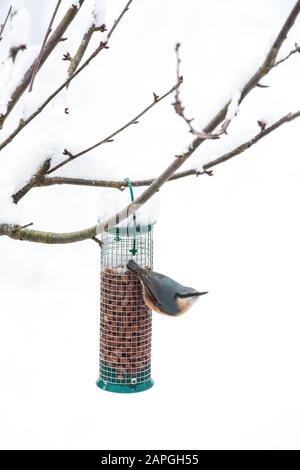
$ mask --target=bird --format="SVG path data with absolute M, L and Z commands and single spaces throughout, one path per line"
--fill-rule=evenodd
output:
M 172 316 L 178 316 L 184 313 L 198 300 L 199 296 L 207 294 L 209 292 L 200 292 L 193 288 L 184 286 L 169 277 L 149 269 L 144 269 L 137 263 L 133 260 L 129 260 L 127 264 L 127 269 L 134 273 L 138 277 L 142 284 L 144 301 L 148 308 L 157 312 L 160 313 Z

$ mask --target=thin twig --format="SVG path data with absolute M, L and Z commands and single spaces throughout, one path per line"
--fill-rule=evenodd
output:
M 6 17 L 3 24 L 1 25 L 0 30 L 0 42 L 2 39 L 3 33 L 8 20 L 12 10 L 12 6 L 10 6 Z
M 33 226 L 33 222 L 29 223 L 25 225 L 20 227 L 20 231 L 21 230 L 25 229 L 31 226 Z
M 35 61 L 33 69 L 29 87 L 29 92 L 32 92 L 34 81 L 40 66 L 42 57 L 45 49 L 46 43 L 50 34 L 52 30 L 52 26 L 62 0 L 58 0 L 58 1 L 55 8 L 49 23 L 39 54 L 36 61 Z
M 65 154 L 70 156 L 69 157 L 49 170 L 47 174 L 50 174 L 62 167 L 68 163 L 76 159 L 102 145 L 106 143 L 112 142 L 115 136 L 116 136 L 129 127 L 138 123 L 140 118 L 148 112 L 152 108 L 161 101 L 174 92 L 174 90 L 180 86 L 181 82 L 179 82 L 165 93 L 163 95 L 159 96 L 154 93 L 154 98 L 152 103 L 145 108 L 133 118 L 125 124 L 105 138 L 93 145 L 83 150 L 76 154 L 72 154 L 65 148 Z
M 9 57 L 12 59 L 13 63 L 14 63 L 16 59 L 19 52 L 27 49 L 27 45 L 25 44 L 20 44 L 20 45 L 13 47 L 10 48 L 9 53 Z
M 77 69 L 73 75 L 66 80 L 50 95 L 48 97 L 37 110 L 30 115 L 27 119 L 20 122 L 18 127 L 0 144 L 0 151 L 8 145 L 35 117 L 39 115 L 48 104 L 78 75 L 81 71 L 85 69 L 96 56 L 104 49 L 108 49 L 107 43 L 108 41 L 102 42 L 100 44 L 83 64 Z M 133 0 L 129 0 L 121 13 L 118 18 L 115 22 L 108 35 L 108 39 L 110 38 L 123 17 L 125 13 L 128 9 Z M 4 117 L 0 118 L 0 129 L 3 122 L 7 116 L 7 112 Z M 43 63 L 46 53 L 46 51 L 43 56 L 42 61 Z M 13 102 L 15 105 L 15 98 Z M 81 0 L 82 3 L 85 0 Z M 75 10 L 73 7 L 71 10 Z M 49 40 L 50 41 L 52 36 L 51 36 Z M 27 84 L 25 88 L 27 88 Z
M 201 137 L 205 139 L 216 139 L 220 137 L 219 135 L 210 134 L 198 131 L 194 128 L 192 124 L 193 118 L 188 118 L 185 113 L 185 108 L 182 103 L 180 95 L 180 91 L 178 87 L 175 91 L 174 96 L 175 100 L 172 104 L 174 108 L 176 113 L 184 120 L 188 127 L 191 134 Z M 179 52 L 181 45 L 180 43 L 177 43 L 175 47 L 176 59 L 176 71 L 177 81 L 183 81 L 183 77 L 181 74 L 180 68 L 181 60 Z

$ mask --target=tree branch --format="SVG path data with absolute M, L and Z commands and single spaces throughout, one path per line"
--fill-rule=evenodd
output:
M 102 50 L 107 48 L 108 41 L 102 42 L 100 44 L 88 58 L 73 74 L 73 75 L 66 80 L 43 102 L 41 106 L 26 119 L 21 121 L 18 126 L 0 145 L 0 151 L 8 145 L 34 118 L 40 114 L 43 110 L 64 88 L 83 70 L 87 67 L 90 63 Z M 122 11 L 117 20 L 115 20 L 114 24 L 107 36 L 109 40 L 117 26 L 120 22 L 133 0 L 129 0 L 125 7 Z M 41 63 L 45 62 L 43 61 L 46 54 L 47 46 Z M 16 89 L 14 94 L 19 94 Z M 24 91 L 24 89 L 18 98 L 18 99 Z M 51 42 L 52 35 L 49 40 Z M 1 118 L 0 120 L 0 128 L 1 126 Z M 85 0 L 79 0 L 82 2 Z M 26 90 L 27 84 L 25 88 Z
M 103 242 L 95 236 L 90 239 L 97 243 L 100 248 L 102 248 L 103 244 Z
M 67 233 L 56 233 L 26 229 L 20 226 L 16 225 L 2 224 L 0 227 L 0 235 L 5 235 L 15 240 L 27 241 L 46 244 L 65 244 L 72 243 L 89 239 L 93 238 L 97 235 L 96 230 L 96 226 L 86 229 L 79 231 Z
M 40 185 L 39 184 L 39 183 L 47 172 L 50 167 L 51 161 L 50 159 L 47 159 L 40 167 L 36 173 L 36 174 L 32 176 L 30 180 L 28 181 L 24 187 L 23 187 L 12 196 L 13 202 L 16 204 L 29 192 L 32 187 Z
M 213 167 L 221 163 L 225 162 L 249 149 L 251 147 L 258 142 L 264 137 L 268 135 L 272 132 L 277 129 L 284 124 L 292 121 L 299 117 L 300 117 L 300 111 L 296 111 L 298 112 L 288 114 L 284 116 L 273 124 L 268 127 L 264 129 L 251 139 L 240 145 L 233 150 L 211 161 L 204 164 L 203 167 L 204 170 L 208 170 Z
M 116 136 L 129 127 L 133 125 L 138 124 L 138 120 L 157 104 L 168 96 L 176 90 L 180 85 L 181 81 L 176 83 L 172 88 L 165 93 L 163 95 L 159 96 L 153 93 L 154 97 L 152 103 L 145 108 L 133 118 L 125 124 L 105 138 L 93 145 L 83 150 L 78 153 L 73 155 L 65 148 L 65 154 L 70 156 L 69 157 L 49 170 L 47 174 L 50 174 L 62 167 L 68 163 L 76 159 L 102 145 L 109 142 L 112 142 L 115 136 Z
M 113 188 L 123 190 L 126 186 L 125 181 L 118 181 L 98 180 L 77 178 L 61 177 L 46 177 L 46 176 L 40 180 L 39 183 L 34 185 L 36 187 L 43 187 L 47 186 L 60 185 L 64 184 L 69 185 L 90 186 L 94 187 Z M 148 186 L 147 185 L 138 185 L 141 186 Z
M 88 239 L 95 239 L 96 235 L 101 233 L 109 228 L 114 226 L 134 213 L 146 202 L 151 198 L 154 193 L 148 191 L 160 178 L 146 180 L 132 181 L 132 186 L 149 186 L 148 190 L 144 191 L 144 193 L 122 211 L 118 213 L 101 224 L 77 232 L 61 233 L 56 233 L 31 230 L 27 230 L 23 227 L 6 225 L 0 225 L 0 236 L 5 235 L 17 240 L 23 240 L 40 243 L 55 244 L 62 244 L 71 243 Z M 193 175 L 210 174 L 208 170 L 213 167 L 226 161 L 240 154 L 248 149 L 264 137 L 272 132 L 284 124 L 292 121 L 300 116 L 300 111 L 288 114 L 267 128 L 263 130 L 254 137 L 239 146 L 233 150 L 203 165 L 204 172 L 196 170 L 188 170 L 176 173 L 170 177 L 167 181 L 171 181 Z M 48 177 L 39 181 L 38 186 L 48 186 L 54 184 L 75 184 L 71 180 L 76 181 L 76 179 L 66 178 Z M 120 182 L 96 181 L 91 185 L 98 186 L 111 187 L 116 187 L 123 190 L 127 185 L 125 181 Z M 85 184 L 88 180 L 80 180 Z
M 294 54 L 296 53 L 300 53 L 300 47 L 296 42 L 295 45 L 294 49 L 289 52 L 289 54 L 283 58 L 277 61 L 274 65 L 274 67 L 275 67 L 287 60 Z
M 244 86 L 241 92 L 239 103 L 240 104 L 250 91 L 259 84 L 260 80 L 268 74 L 271 69 L 283 61 L 279 61 L 276 65 L 276 59 L 279 51 L 289 31 L 292 27 L 300 11 L 300 1 L 297 0 L 293 8 L 279 32 L 266 56 L 265 60 Z M 230 102 L 227 102 L 202 131 L 206 134 L 212 133 L 218 125 L 222 123 L 226 117 L 227 110 Z M 199 139 L 195 139 L 194 144 L 198 146 L 202 143 L 203 139 L 199 135 Z
M 27 71 L 20 83 L 13 92 L 7 105 L 6 115 L 0 116 L 0 129 L 1 129 L 6 119 L 29 85 L 34 71 L 39 61 L 39 65 L 37 69 L 40 69 L 54 49 L 60 41 L 63 35 L 75 17 L 79 9 L 73 6 L 68 9 L 65 15 L 55 30 L 52 34 L 44 47 L 42 57 L 38 57 Z M 28 119 L 23 123 L 13 132 L 9 138 L 0 145 L 0 150 L 10 143 L 14 136 L 18 134 L 25 125 L 27 120 L 29 123 L 32 119 Z M 80 6 L 83 4 L 84 0 L 79 0 Z
M 122 191 L 129 186 L 125 179 L 122 181 L 104 180 L 84 179 L 67 177 L 45 177 L 39 181 L 39 184 L 34 185 L 37 187 L 44 187 L 56 185 L 71 185 L 84 186 L 95 187 L 112 188 L 117 189 Z M 170 177 L 168 181 L 173 181 L 190 176 L 199 176 L 203 174 L 207 174 L 212 177 L 212 172 L 204 171 L 203 172 L 196 170 L 192 169 L 176 173 L 171 177 Z M 143 187 L 150 186 L 156 178 L 148 178 L 150 179 L 134 180 L 130 182 L 133 187 Z
M 5 235 L 14 239 L 32 241 L 30 242 L 50 243 L 54 244 L 61 243 L 70 243 L 92 238 L 101 233 L 118 224 L 134 213 L 154 195 L 175 173 L 200 145 L 204 140 L 197 136 L 182 154 L 178 155 L 159 177 L 155 179 L 145 191 L 123 210 L 99 224 L 80 231 L 65 233 L 56 233 L 39 231 L 27 229 L 21 230 L 19 226 L 13 226 L 5 224 L 0 225 L 0 235 Z M 300 10 L 300 0 L 298 0 L 286 21 L 280 31 L 262 65 L 249 80 L 245 85 L 241 93 L 241 100 L 256 86 L 260 79 L 268 73 L 274 64 L 280 47 L 293 24 Z M 208 132 L 212 132 L 224 119 L 226 115 L 228 102 L 208 124 L 203 131 Z
M 0 42 L 1 42 L 4 30 L 10 15 L 12 10 L 12 6 L 10 6 L 6 17 L 3 24 L 1 24 L 0 31 Z
M 93 24 L 87 31 L 84 35 L 79 46 L 77 51 L 74 57 L 70 58 L 70 64 L 68 70 L 68 76 L 71 77 L 78 67 L 81 61 L 91 39 L 94 32 L 95 32 L 95 28 Z
M 172 104 L 176 113 L 182 118 L 187 125 L 191 134 L 201 137 L 205 139 L 218 139 L 221 135 L 210 134 L 198 131 L 194 128 L 192 124 L 193 118 L 188 118 L 185 113 L 185 108 L 182 103 L 180 95 L 180 91 L 177 87 L 174 94 L 174 101 Z M 183 76 L 181 75 L 180 68 L 181 61 L 179 51 L 181 44 L 177 43 L 175 47 L 176 59 L 176 71 L 177 81 L 183 81 Z
M 210 176 L 213 174 L 207 170 L 213 167 L 243 153 L 266 136 L 280 127 L 284 124 L 292 121 L 300 116 L 300 111 L 294 113 L 290 113 L 284 116 L 267 128 L 266 128 L 247 141 L 239 145 L 239 146 L 215 159 L 208 162 L 203 165 L 203 171 L 192 169 L 175 173 L 167 181 L 173 181 L 190 176 L 198 176 L 206 174 Z M 120 181 L 107 180 L 87 179 L 67 177 L 50 177 L 44 176 L 33 186 L 44 187 L 58 185 L 73 185 L 95 187 L 114 188 L 122 191 L 129 186 L 126 180 Z M 155 180 L 155 178 L 148 178 L 150 179 L 134 180 L 130 182 L 133 187 L 143 187 L 150 186 Z

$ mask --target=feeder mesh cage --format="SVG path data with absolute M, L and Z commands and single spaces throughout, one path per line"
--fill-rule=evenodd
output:
M 133 258 L 141 267 L 153 269 L 153 252 L 152 225 L 112 229 L 102 235 L 101 266 L 100 332 L 100 357 L 98 386 L 104 390 L 122 393 L 130 393 L 146 390 L 154 384 L 151 378 L 151 347 L 152 325 L 152 312 L 144 303 L 141 283 L 135 274 L 129 271 L 126 267 L 128 261 Z

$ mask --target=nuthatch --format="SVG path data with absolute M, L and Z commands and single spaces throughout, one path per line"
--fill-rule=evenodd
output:
M 159 313 L 176 316 L 185 312 L 195 303 L 199 296 L 206 294 L 208 292 L 199 292 L 192 288 L 183 286 L 172 279 L 159 273 L 146 269 L 141 268 L 135 261 L 131 260 L 127 263 L 127 268 L 135 274 L 136 274 L 142 283 L 144 300 L 147 306 L 152 310 L 154 310 Z

